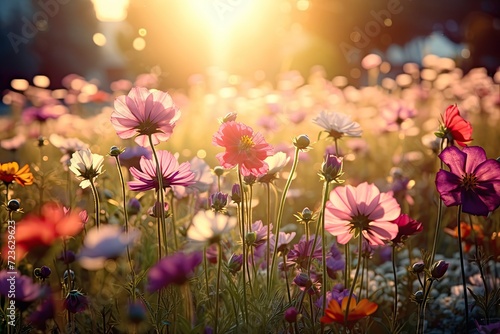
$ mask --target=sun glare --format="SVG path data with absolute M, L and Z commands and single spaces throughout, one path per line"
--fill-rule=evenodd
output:
M 129 0 L 92 0 L 96 12 L 96 16 L 99 21 L 108 22 L 119 22 L 125 20 L 127 16 L 127 9 L 129 4 Z

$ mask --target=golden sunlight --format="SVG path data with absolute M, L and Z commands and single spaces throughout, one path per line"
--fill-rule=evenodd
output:
M 96 12 L 96 16 L 99 21 L 108 22 L 117 22 L 125 20 L 127 16 L 127 9 L 129 4 L 129 0 L 92 0 Z

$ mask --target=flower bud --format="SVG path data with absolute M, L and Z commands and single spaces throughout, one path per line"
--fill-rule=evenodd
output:
M 237 115 L 237 113 L 232 112 L 228 112 L 221 120 L 220 119 L 221 123 L 231 122 L 232 121 L 236 121 Z
M 306 273 L 299 273 L 294 279 L 293 281 L 297 286 L 302 287 L 309 288 L 312 286 L 312 282 L 309 277 Z
M 297 148 L 303 150 L 308 149 L 308 148 L 310 144 L 310 140 L 308 136 L 304 134 L 303 134 L 293 139 L 293 145 Z
M 116 146 L 112 146 L 110 149 L 109 155 L 115 157 L 119 156 L 119 155 L 125 151 L 125 149 L 121 149 Z
M 245 240 L 248 245 L 252 245 L 256 240 L 257 234 L 256 232 L 248 232 L 246 235 Z
M 65 265 L 70 264 L 74 262 L 76 258 L 76 256 L 74 252 L 69 250 L 65 251 L 63 251 L 57 258 L 57 260 L 59 260 L 63 262 Z
M 343 159 L 336 156 L 332 154 L 327 154 L 323 163 L 319 174 L 325 181 L 329 182 L 333 181 L 337 181 L 337 179 L 343 175 L 342 166 L 343 168 Z
M 134 197 L 129 200 L 127 204 L 127 210 L 128 214 L 133 215 L 135 215 L 140 212 L 141 208 L 141 205 L 138 199 Z
M 241 196 L 241 189 L 239 184 L 234 184 L 232 188 L 232 192 L 231 197 L 232 201 L 236 203 L 240 203 L 242 199 Z
M 14 199 L 8 201 L 7 207 L 9 211 L 16 211 L 20 209 L 20 202 L 18 200 Z
M 168 203 L 164 203 L 164 208 L 162 209 L 161 207 L 161 203 L 159 202 L 155 202 L 155 204 L 147 210 L 148 214 L 148 215 L 154 218 L 162 217 L 161 216 L 161 209 L 162 211 L 163 209 L 165 213 L 165 217 L 169 216 L 168 215 L 169 206 Z
M 419 262 L 414 263 L 411 268 L 411 271 L 416 274 L 418 274 L 424 271 L 425 267 L 425 265 L 423 261 L 419 261 Z
M 225 211 L 225 207 L 227 204 L 228 194 L 226 194 L 221 192 L 218 192 L 211 194 L 209 200 L 210 200 L 210 204 L 212 209 L 217 212 L 223 212 Z
M 287 322 L 289 323 L 293 323 L 297 322 L 300 318 L 301 315 L 300 314 L 295 307 L 291 306 L 293 307 L 288 308 L 284 313 L 284 317 Z
M 234 275 L 235 274 L 239 271 L 241 270 L 243 261 L 243 256 L 241 253 L 240 255 L 232 254 L 232 255 L 228 261 L 228 262 L 227 266 L 230 273 Z
M 224 168 L 221 166 L 217 166 L 215 167 L 214 167 L 213 171 L 215 175 L 219 177 L 223 175 L 224 171 Z
M 78 313 L 83 311 L 88 308 L 89 305 L 87 297 L 77 290 L 71 290 L 66 297 L 63 304 L 65 309 L 67 310 L 71 313 Z
M 129 321 L 135 324 L 136 324 L 140 323 L 146 319 L 146 315 L 147 315 L 145 306 L 144 305 L 141 301 L 136 301 L 128 304 L 127 316 L 128 316 Z
M 412 298 L 415 302 L 419 304 L 423 302 L 424 296 L 424 294 L 422 290 L 419 290 L 414 293 Z
M 302 219 L 305 221 L 309 221 L 311 220 L 313 216 L 313 212 L 307 207 L 305 207 L 302 211 Z
M 443 277 L 447 270 L 450 264 L 442 260 L 439 261 L 435 262 L 431 267 L 431 274 L 432 278 L 437 279 L 439 279 Z
M 257 179 L 257 177 L 251 174 L 250 175 L 244 176 L 243 181 L 244 179 L 245 184 L 250 185 L 250 186 L 254 184 L 255 184 L 255 183 Z

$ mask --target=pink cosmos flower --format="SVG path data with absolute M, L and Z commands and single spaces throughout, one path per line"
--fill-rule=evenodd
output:
M 179 165 L 178 161 L 170 152 L 158 149 L 157 154 L 161 171 L 163 176 L 163 187 L 165 188 L 178 185 L 187 187 L 195 183 L 195 174 L 191 171 L 189 162 L 185 162 Z M 158 190 L 159 186 L 156 174 L 156 162 L 152 159 L 148 159 L 143 156 L 140 161 L 140 170 L 133 167 L 130 168 L 130 172 L 137 180 L 128 182 L 129 187 L 133 191 L 144 191 L 152 189 Z
M 150 147 L 149 138 L 150 135 L 154 146 L 169 139 L 175 126 L 176 122 L 179 118 L 181 113 L 174 104 L 171 97 L 168 93 L 156 90 L 150 91 L 143 87 L 133 87 L 127 96 L 123 95 L 118 97 L 115 101 L 114 106 L 114 110 L 111 116 L 111 121 L 119 137 L 123 139 L 127 139 L 136 136 L 135 140 L 138 145 L 145 147 Z
M 398 225 L 392 222 L 399 217 L 401 210 L 399 205 L 393 197 L 385 193 L 381 193 L 375 185 L 364 182 L 356 187 L 349 185 L 335 188 L 330 194 L 330 198 L 326 205 L 325 218 L 325 230 L 337 237 L 337 241 L 342 244 L 346 244 L 353 236 L 356 237 L 361 233 L 368 242 L 373 245 L 383 245 L 385 241 L 389 241 L 395 238 L 398 233 Z
M 232 121 L 223 123 L 213 137 L 213 144 L 219 146 L 223 147 L 227 150 L 223 153 L 220 153 L 216 156 L 223 167 L 228 169 L 239 165 L 243 176 L 253 175 L 258 176 L 265 174 L 268 170 L 268 165 L 264 160 L 272 154 L 272 148 L 265 140 L 261 133 L 254 133 L 253 129 L 239 122 Z

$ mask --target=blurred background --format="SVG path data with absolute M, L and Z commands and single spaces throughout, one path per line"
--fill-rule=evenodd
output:
M 466 72 L 473 67 L 485 67 L 490 74 L 495 72 L 500 63 L 500 0 L 419 0 L 353 0 L 349 1 L 331 0 L 1 0 L 0 5 L 0 91 L 11 89 L 11 80 L 21 78 L 32 84 L 34 76 L 43 75 L 49 78 L 43 84 L 52 90 L 61 87 L 63 78 L 69 74 L 78 74 L 88 80 L 97 80 L 100 89 L 107 90 L 111 82 L 120 79 L 133 79 L 140 73 L 155 73 L 161 78 L 160 89 L 186 88 L 193 74 L 204 73 L 213 66 L 230 73 L 248 77 L 265 77 L 272 81 L 279 73 L 296 69 L 306 76 L 315 65 L 321 65 L 327 78 L 342 74 L 353 84 L 363 85 L 365 80 L 361 63 L 362 58 L 369 53 L 378 53 L 387 64 L 383 69 L 387 76 L 399 74 L 405 62 L 420 63 L 425 55 L 430 54 L 451 58 Z

